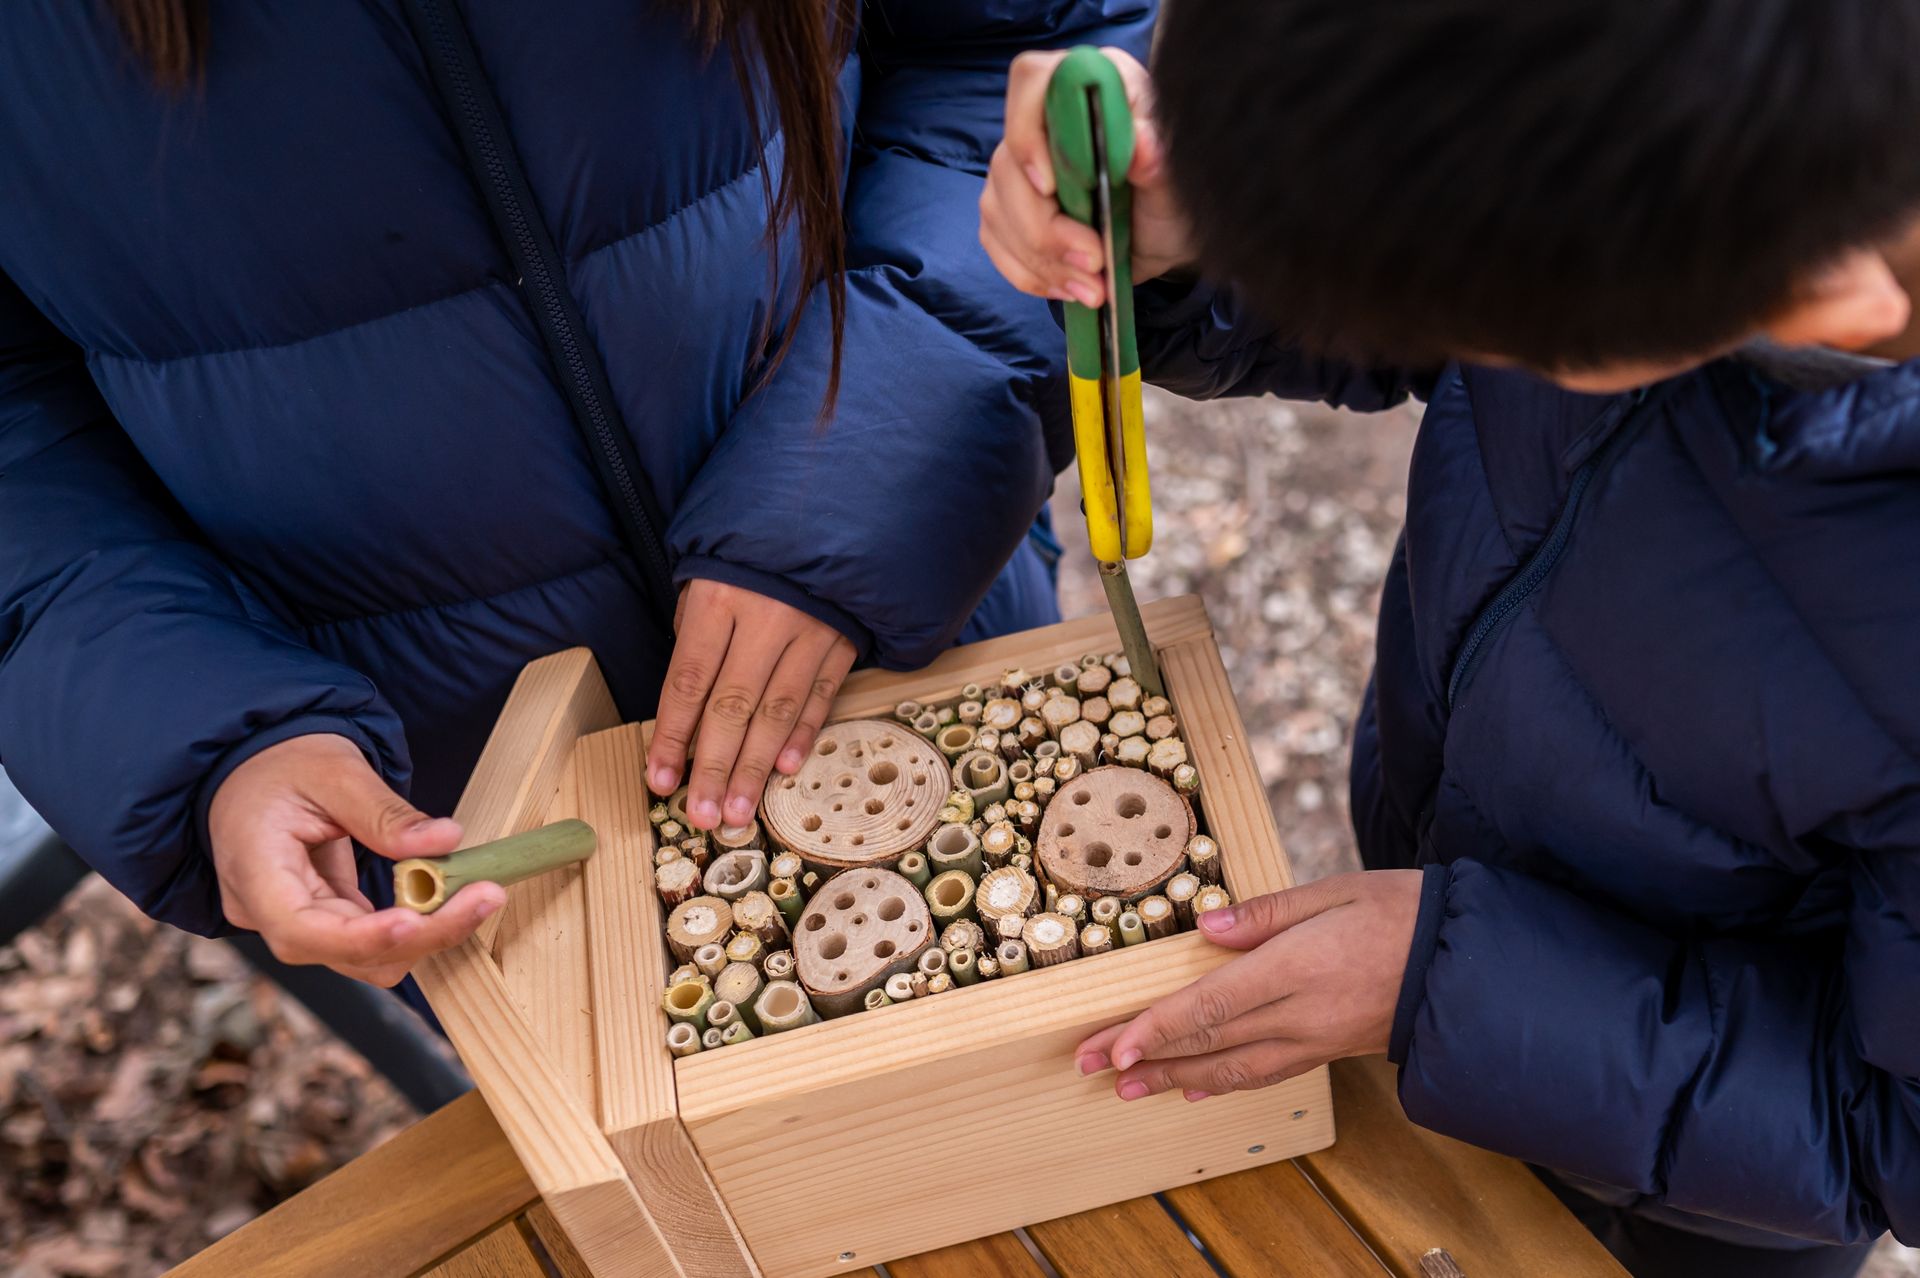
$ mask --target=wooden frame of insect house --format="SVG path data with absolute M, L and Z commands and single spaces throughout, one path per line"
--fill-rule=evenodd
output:
M 1177 1093 L 1124 1104 L 1113 1096 L 1111 1075 L 1079 1078 L 1070 1051 L 1085 1035 L 1130 1016 L 1232 957 L 1191 930 L 678 1058 L 668 1053 L 662 991 L 676 962 L 661 942 L 666 909 L 655 889 L 655 830 L 643 773 L 649 724 L 621 724 L 590 653 L 574 649 L 529 664 L 512 691 L 456 813 L 471 844 L 576 816 L 598 831 L 598 851 L 586 862 L 512 886 L 507 906 L 465 945 L 430 959 L 416 972 L 429 1000 L 535 1185 L 595 1275 L 765 1275 L 800 1278 L 837 1273 L 1319 1149 L 1333 1142 L 1333 1115 L 1325 1069 L 1265 1089 L 1188 1104 Z M 1290 886 L 1291 875 L 1203 607 L 1183 597 L 1144 610 L 1227 887 L 1237 900 Z M 963 686 L 999 680 L 1009 669 L 1048 670 L 1118 645 L 1110 618 L 1093 617 L 956 649 L 914 674 L 859 672 L 846 681 L 831 720 L 891 719 L 902 701 L 951 702 Z

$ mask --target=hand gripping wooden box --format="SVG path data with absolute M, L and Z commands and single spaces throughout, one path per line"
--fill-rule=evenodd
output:
M 511 888 L 508 906 L 466 945 L 431 959 L 416 973 L 443 1025 L 544 1199 L 596 1275 L 763 1275 L 798 1278 L 836 1273 L 1323 1148 L 1335 1132 L 1325 1069 L 1261 1091 L 1188 1104 L 1178 1094 L 1120 1103 L 1108 1077 L 1079 1078 L 1069 1053 L 1084 1035 L 1127 1017 L 1232 957 L 1192 931 L 675 1060 L 664 1047 L 662 909 L 651 883 L 653 842 L 642 770 L 649 724 L 621 724 L 590 654 L 576 649 L 531 663 L 515 685 L 456 813 L 473 843 L 576 815 L 599 831 L 599 850 L 588 862 Z M 1196 598 L 1150 604 L 1145 617 L 1202 786 L 1202 805 L 1235 900 L 1283 888 L 1292 880 L 1206 616 Z M 1099 616 L 956 649 L 918 673 L 855 673 L 835 703 L 834 720 L 883 716 L 903 699 L 935 700 L 1015 666 L 1041 670 L 1118 643 L 1110 619 Z

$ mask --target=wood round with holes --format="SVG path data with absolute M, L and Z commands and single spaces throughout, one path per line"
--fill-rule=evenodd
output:
M 932 744 L 900 724 L 875 720 L 856 720 L 833 724 L 823 729 L 811 753 L 795 775 L 770 779 L 760 812 L 768 832 L 784 847 L 827 869 L 839 869 L 889 863 L 923 843 L 938 823 L 938 813 L 948 794 L 950 764 Z
M 867 991 L 881 987 L 892 974 L 909 971 L 936 940 L 930 914 L 920 891 L 901 875 L 883 868 L 847 869 L 822 884 L 810 900 L 793 933 L 797 977 L 822 1016 L 838 1016 L 861 1009 Z
M 1075 893 L 1089 900 L 1112 895 L 1129 901 L 1152 891 L 1183 868 L 1186 844 L 1195 831 L 1192 807 L 1169 783 L 1139 769 L 1111 766 L 1090 770 L 1060 787 L 1045 811 L 1036 842 L 1036 855 L 1047 878 L 1062 891 Z

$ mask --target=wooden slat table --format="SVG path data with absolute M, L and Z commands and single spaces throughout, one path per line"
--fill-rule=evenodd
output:
M 1390 1065 L 1373 1057 L 1332 1067 L 1339 1140 L 1328 1150 L 859 1271 L 866 1278 L 1101 1278 L 1144 1274 L 1172 1278 L 1425 1278 L 1421 1258 L 1433 1248 L 1445 1248 L 1468 1278 L 1623 1278 L 1624 1273 L 1523 1165 L 1411 1126 L 1399 1112 Z M 358 1278 L 591 1278 L 547 1211 L 479 1096 L 470 1093 L 175 1268 L 176 1278 L 325 1278 L 351 1274 Z

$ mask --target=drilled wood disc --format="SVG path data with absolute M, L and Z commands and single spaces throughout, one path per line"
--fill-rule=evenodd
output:
M 1090 901 L 1106 895 L 1130 899 L 1152 891 L 1178 871 L 1195 824 L 1191 806 L 1170 784 L 1140 769 L 1109 765 L 1086 773 L 1061 786 L 1046 808 L 1036 843 L 1036 853 L 1047 878 L 1063 891 L 1077 893 Z
M 866 992 L 883 984 L 893 973 L 908 971 L 935 938 L 929 909 L 919 890 L 904 877 L 888 869 L 868 868 L 846 870 L 825 881 L 813 895 L 793 932 L 796 971 L 817 1011 L 829 1017 L 860 1009 Z
M 933 831 L 950 786 L 949 763 L 928 741 L 900 724 L 874 720 L 854 720 L 826 726 L 801 769 L 791 777 L 775 776 L 767 785 L 760 814 L 770 835 L 808 861 L 830 868 L 862 867 L 895 860 L 922 844 Z

